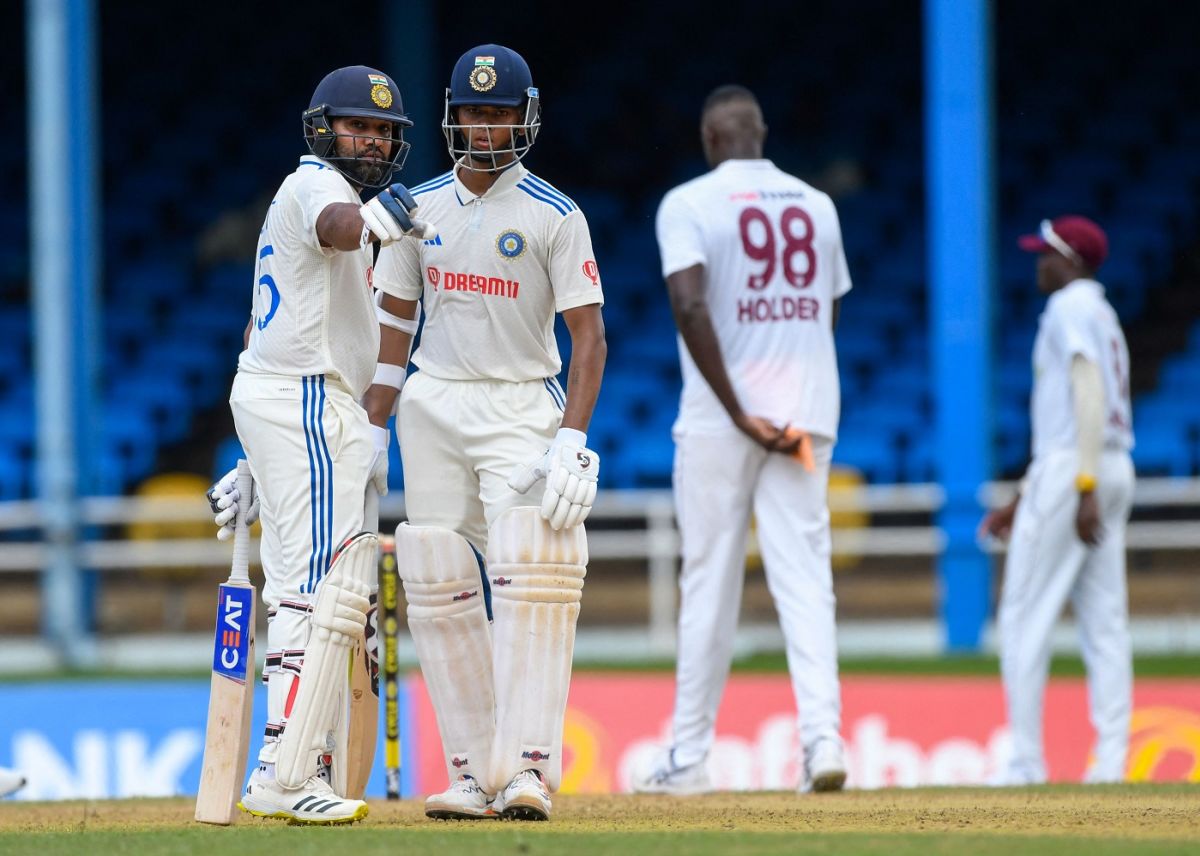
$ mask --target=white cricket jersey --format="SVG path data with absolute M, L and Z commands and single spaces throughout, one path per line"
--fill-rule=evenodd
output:
M 603 294 L 585 216 L 570 199 L 518 163 L 507 169 L 487 192 L 477 197 L 465 188 L 454 170 L 413 188 L 419 216 L 435 223 L 440 235 L 431 241 L 401 241 L 383 248 L 378 259 L 374 285 L 394 296 L 411 301 L 423 297 L 424 325 L 413 362 L 434 377 L 451 380 L 498 380 L 520 382 L 556 376 L 562 367 L 554 332 L 554 314 L 580 306 L 603 303 Z
M 659 206 L 656 227 L 664 277 L 698 264 L 704 267 L 707 305 L 735 393 L 745 412 L 835 439 L 840 412 L 840 392 L 832 325 L 832 303 L 852 289 L 837 214 L 830 196 L 777 168 L 770 160 L 726 160 L 710 172 L 670 191 Z M 730 427 L 732 421 L 697 368 L 680 336 L 678 340 L 684 385 L 676 428 L 705 431 Z
M 321 246 L 316 233 L 316 220 L 325 207 L 334 203 L 362 204 L 352 185 L 325 161 L 313 156 L 303 156 L 296 171 L 285 179 L 271 204 L 259 237 L 255 277 L 252 326 L 248 347 L 239 358 L 239 371 L 294 376 L 323 375 L 342 382 L 355 399 L 360 399 L 370 384 L 378 358 L 379 332 L 370 286 L 372 258 L 371 246 L 345 252 Z
M 1031 398 L 1032 450 L 1034 459 L 1056 450 L 1077 448 L 1077 433 L 1070 377 L 1071 360 L 1077 354 L 1098 365 L 1103 378 L 1105 425 L 1103 437 L 1104 448 L 1128 450 L 1133 447 L 1129 378 L 1130 361 L 1126 341 L 1115 312 L 1105 298 L 1103 285 L 1093 280 L 1079 278 L 1050 295 L 1040 319 L 1033 352 L 1034 385 Z

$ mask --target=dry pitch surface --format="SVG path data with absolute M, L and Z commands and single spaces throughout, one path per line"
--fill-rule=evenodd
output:
M 1068 853 L 1200 853 L 1200 785 L 1129 785 L 1107 787 L 1054 786 L 1024 789 L 934 789 L 862 791 L 800 797 L 789 793 L 729 793 L 689 798 L 645 796 L 558 796 L 553 821 L 543 824 L 485 821 L 457 823 L 427 821 L 418 801 L 372 801 L 370 817 L 356 826 L 317 830 L 288 827 L 281 822 L 243 818 L 229 830 L 193 824 L 190 799 L 153 799 L 97 802 L 33 803 L 7 802 L 0 806 L 0 853 L 188 853 L 327 853 L 348 848 L 345 852 L 432 853 L 462 852 L 595 854 L 804 852 L 809 853 Z

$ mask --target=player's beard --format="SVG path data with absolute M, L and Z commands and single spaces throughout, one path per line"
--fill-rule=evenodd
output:
M 391 162 L 384 160 L 362 159 L 355 159 L 351 171 L 363 187 L 379 187 L 382 183 L 391 168 Z

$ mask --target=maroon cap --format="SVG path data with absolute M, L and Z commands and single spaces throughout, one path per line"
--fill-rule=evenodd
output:
M 1029 252 L 1040 252 L 1054 250 L 1076 262 L 1080 262 L 1092 271 L 1098 270 L 1108 255 L 1108 241 L 1104 230 L 1090 219 L 1080 216 L 1069 215 L 1042 221 L 1039 234 L 1021 236 L 1018 240 L 1018 247 Z

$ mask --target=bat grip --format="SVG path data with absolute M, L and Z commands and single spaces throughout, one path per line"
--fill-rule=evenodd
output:
M 363 530 L 369 532 L 378 534 L 379 530 L 379 503 L 380 499 L 379 494 L 373 484 L 369 483 L 366 488 L 364 503 L 364 515 Z
M 239 493 L 239 506 L 235 521 L 233 555 L 230 579 L 245 581 L 248 585 L 249 577 L 249 553 L 250 543 L 249 525 L 245 519 L 253 500 L 253 481 L 248 463 L 245 459 L 239 459 L 237 466 L 237 486 Z

